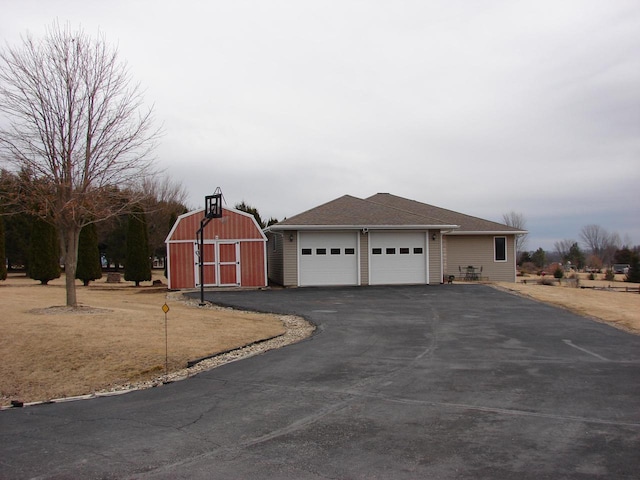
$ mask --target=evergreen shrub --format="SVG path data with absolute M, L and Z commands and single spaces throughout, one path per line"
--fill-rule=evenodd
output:
M 102 278 L 102 270 L 101 266 L 97 232 L 95 224 L 91 223 L 83 227 L 80 232 L 78 250 L 78 257 L 76 273 L 76 278 L 82 280 L 86 287 L 90 281 L 96 280 Z
M 54 226 L 39 218 L 34 220 L 32 225 L 31 238 L 29 253 L 28 272 L 29 277 L 35 280 L 39 280 L 43 285 L 47 285 L 49 281 L 60 277 L 61 272 L 60 263 L 60 251 L 59 242 L 56 230 Z
M 150 281 L 152 277 L 151 272 L 150 253 L 146 217 L 142 208 L 136 207 L 129 216 L 126 243 L 125 280 L 134 282 L 137 287 L 141 281 Z

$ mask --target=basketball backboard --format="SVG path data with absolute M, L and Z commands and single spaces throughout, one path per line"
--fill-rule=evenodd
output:
M 211 195 L 205 197 L 205 218 L 222 218 L 222 193 L 220 189 L 221 188 L 217 188 L 215 194 Z

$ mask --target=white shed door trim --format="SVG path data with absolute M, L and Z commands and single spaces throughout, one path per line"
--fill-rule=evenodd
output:
M 428 284 L 428 255 L 427 232 L 369 232 L 369 251 L 370 285 L 401 284 Z
M 359 259 L 358 236 L 357 232 L 299 232 L 298 243 L 298 285 L 303 286 L 359 285 Z
M 236 240 L 204 240 L 205 247 L 213 245 L 214 248 L 213 253 L 214 257 L 208 261 L 203 262 L 203 268 L 205 271 L 205 279 L 208 276 L 205 270 L 213 269 L 214 283 L 208 283 L 203 286 L 207 287 L 230 286 L 241 286 L 240 241 Z M 199 269 L 200 248 L 199 241 L 194 242 L 194 282 L 196 287 L 200 288 L 200 267 Z M 233 246 L 233 255 L 229 255 L 229 251 L 225 253 L 229 256 L 223 260 L 221 254 L 221 245 L 229 246 Z M 234 280 L 229 283 L 229 279 Z M 225 283 L 221 282 L 225 279 Z

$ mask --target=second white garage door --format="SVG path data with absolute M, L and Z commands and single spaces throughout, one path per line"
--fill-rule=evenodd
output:
M 299 263 L 299 285 L 304 286 L 341 285 L 358 285 L 358 275 L 357 232 L 300 232 L 299 237 L 298 253 Z
M 425 232 L 370 232 L 369 243 L 370 275 L 370 284 L 374 285 L 395 284 L 418 284 L 427 283 L 427 267 L 426 236 Z

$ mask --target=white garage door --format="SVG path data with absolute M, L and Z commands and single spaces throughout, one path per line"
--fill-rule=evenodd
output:
M 337 232 L 300 232 L 298 250 L 300 286 L 340 285 L 358 285 L 357 236 L 356 232 L 341 233 Z
M 416 284 L 427 283 L 427 267 L 426 234 L 422 232 L 370 232 L 369 243 L 370 275 L 370 284 Z

